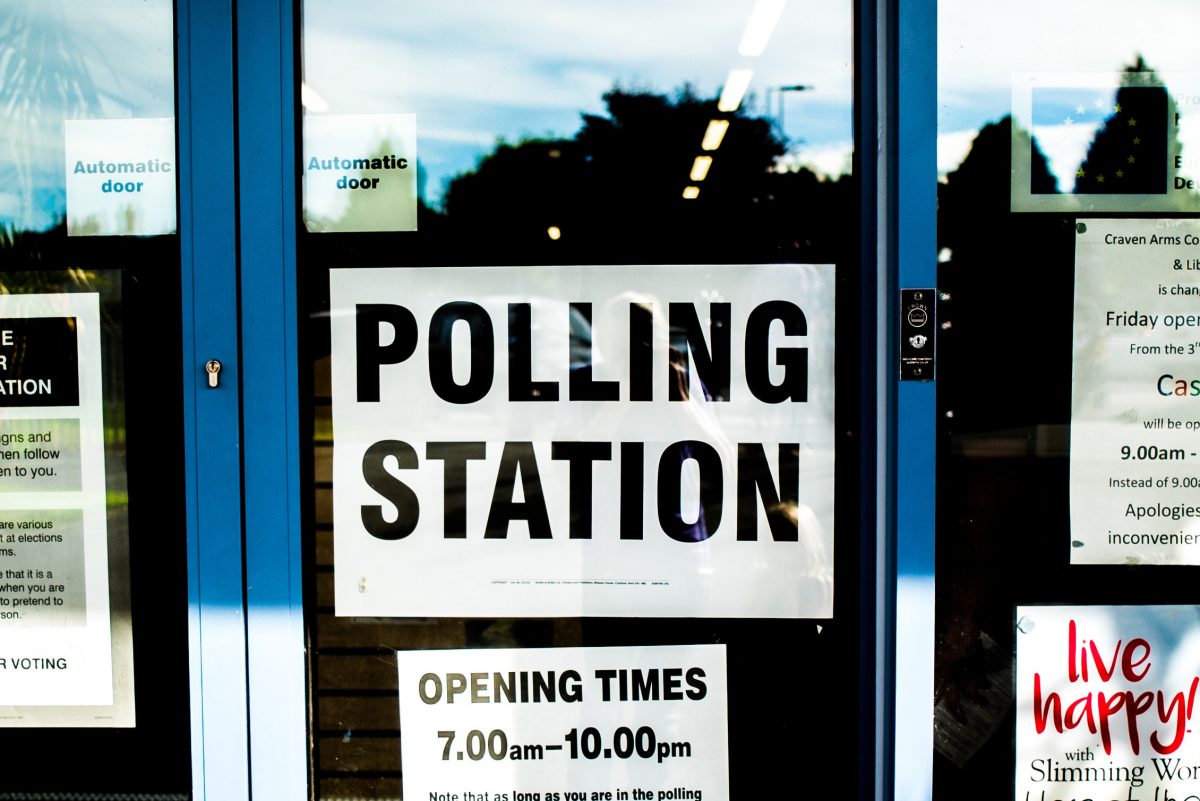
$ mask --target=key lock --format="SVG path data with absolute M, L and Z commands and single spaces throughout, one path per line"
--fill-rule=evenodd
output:
M 205 370 L 208 376 L 208 386 L 211 388 L 217 388 L 219 385 L 219 377 L 222 367 L 222 363 L 216 359 L 211 359 L 205 365 Z

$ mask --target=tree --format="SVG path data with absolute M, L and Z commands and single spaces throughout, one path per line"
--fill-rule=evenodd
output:
M 445 235 L 457 245 L 467 240 L 476 247 L 473 256 L 490 263 L 507 252 L 551 263 L 818 260 L 831 260 L 855 245 L 853 187 L 851 180 L 822 180 L 806 169 L 793 173 L 775 172 L 775 164 L 786 148 L 765 119 L 718 111 L 716 99 L 700 98 L 687 86 L 671 97 L 648 91 L 611 90 L 604 95 L 607 115 L 583 115 L 581 128 L 572 139 L 533 139 L 514 144 L 502 143 L 474 169 L 451 180 L 445 199 Z M 688 179 L 708 123 L 715 119 L 728 120 L 729 127 L 703 182 Z M 683 189 L 691 184 L 700 188 L 697 199 L 685 199 Z M 561 238 L 547 236 L 552 225 Z

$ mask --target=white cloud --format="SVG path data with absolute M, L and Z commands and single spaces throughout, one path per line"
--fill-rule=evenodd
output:
M 939 179 L 943 179 L 960 165 L 969 151 L 978 133 L 975 129 L 943 133 L 939 133 L 937 140 L 937 170 Z
M 1073 191 L 1076 177 L 1075 171 L 1079 169 L 1100 126 L 1099 122 L 1077 123 L 1071 125 L 1037 126 L 1034 134 L 1039 147 L 1049 163 L 1050 170 L 1058 180 L 1058 188 L 1060 192 L 1069 193 Z
M 976 0 L 940 0 L 938 22 L 938 93 L 963 91 L 972 93 L 989 89 L 1009 89 L 1013 72 L 1117 72 L 1141 53 L 1151 67 L 1159 70 L 1196 69 L 1195 38 L 1196 3 L 1192 0 L 1158 0 L 1138 7 L 1125 0 L 1008 0 L 1002 3 L 981 3 Z

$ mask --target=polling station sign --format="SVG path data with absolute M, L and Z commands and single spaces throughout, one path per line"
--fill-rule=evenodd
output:
M 333 485 L 336 613 L 345 616 L 489 616 L 829 617 L 832 613 L 834 510 L 834 267 L 825 265 L 624 266 L 349 269 L 331 271 L 331 368 L 334 436 Z

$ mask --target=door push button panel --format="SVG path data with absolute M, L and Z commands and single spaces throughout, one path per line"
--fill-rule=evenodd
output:
M 935 378 L 936 312 L 937 291 L 933 289 L 901 289 L 900 327 L 900 381 L 930 381 Z

